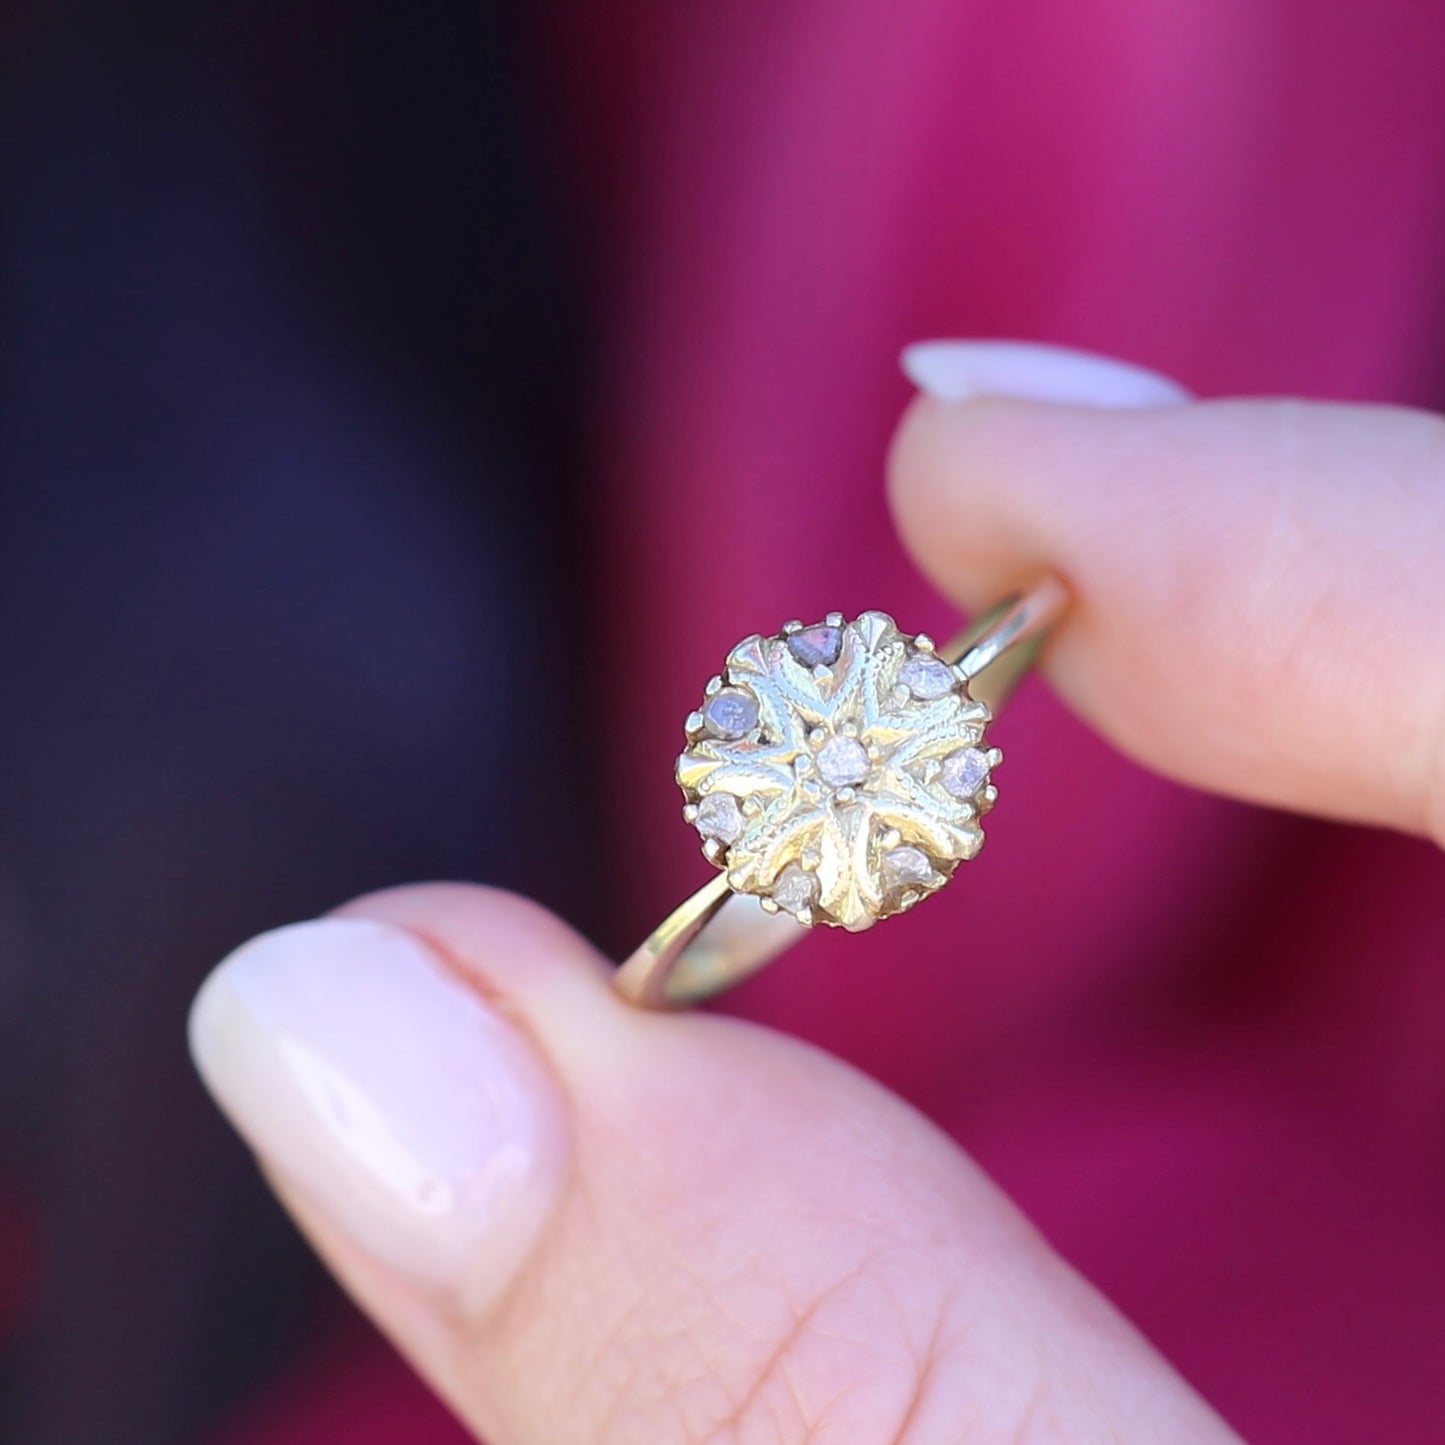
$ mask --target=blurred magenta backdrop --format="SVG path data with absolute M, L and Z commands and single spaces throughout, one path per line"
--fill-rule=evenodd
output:
M 887 438 L 908 396 L 894 363 L 901 344 L 929 335 L 1012 336 L 1090 347 L 1157 367 L 1204 395 L 1260 391 L 1438 405 L 1445 376 L 1441 294 L 1445 241 L 1445 10 L 1401 0 L 1210 0 L 898 4 L 867 0 L 588 7 L 577 0 L 551 15 L 558 130 L 569 133 L 591 209 L 587 236 L 609 285 L 597 403 L 597 619 L 636 705 L 611 737 L 615 840 L 647 861 L 615 878 L 637 933 L 710 874 L 680 817 L 670 767 L 697 691 L 738 636 L 832 609 L 887 608 L 906 626 L 947 634 L 952 615 L 913 573 L 893 537 L 880 484 Z M 738 996 L 737 1009 L 834 1049 L 900 1090 L 964 1142 L 1051 1237 L 1250 1439 L 1306 1443 L 1445 1439 L 1445 1167 L 1440 1146 L 1445 1097 L 1445 862 L 1429 847 L 1401 838 L 1293 820 L 1192 794 L 1144 774 L 1084 732 L 1035 684 L 994 729 L 1008 756 L 988 849 L 947 894 L 918 913 L 864 937 L 818 936 Z M 361 1372 L 349 1358 L 245 1432 L 272 1442 L 450 1442 L 461 1437 L 396 1366 Z M 1368 698 L 1344 698 L 1341 723 L 1368 732 Z

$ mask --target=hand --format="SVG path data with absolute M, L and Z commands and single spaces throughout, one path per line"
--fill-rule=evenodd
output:
M 1233 1435 L 1094 1291 L 1067 1268 L 949 1139 L 864 1076 L 796 1042 L 721 1016 L 649 1016 L 620 1003 L 607 986 L 608 965 L 564 926 L 524 901 L 481 888 L 438 886 L 387 892 L 248 944 L 218 969 L 196 1003 L 192 1042 L 203 1073 L 313 1243 L 354 1296 L 473 1430 L 495 1445 L 705 1442 L 1218 1441 Z M 1161 381 L 1109 364 L 1032 348 L 958 347 L 916 350 L 910 370 L 944 399 L 920 399 L 905 418 L 893 454 L 893 494 L 901 531 L 923 568 L 967 607 L 1048 565 L 1071 581 L 1077 603 L 1046 656 L 1051 682 L 1081 714 L 1144 763 L 1189 782 L 1277 804 L 1445 837 L 1445 680 L 1438 623 L 1445 601 L 1445 422 L 1405 411 L 1264 402 L 1191 404 Z M 1333 725 L 1344 694 L 1369 699 L 1368 749 Z

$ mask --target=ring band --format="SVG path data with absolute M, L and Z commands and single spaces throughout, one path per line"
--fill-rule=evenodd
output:
M 682 1008 L 722 992 L 755 972 L 802 937 L 804 927 L 820 922 L 857 930 L 914 905 L 947 882 L 960 862 L 975 855 L 984 840 L 979 820 L 997 798 L 990 774 L 1003 755 L 985 743 L 984 728 L 1026 673 L 1049 627 L 1068 603 L 1060 580 L 1047 574 L 1033 585 L 1003 600 L 946 647 L 900 632 L 888 614 L 868 611 L 850 623 L 836 612 L 812 627 L 790 622 L 774 638 L 748 637 L 730 652 L 725 672 L 710 681 L 702 708 L 687 719 L 688 746 L 678 760 L 677 777 L 687 799 L 683 815 L 701 833 L 704 855 L 723 871 L 668 916 L 614 974 L 615 988 L 634 1005 L 655 1009 Z

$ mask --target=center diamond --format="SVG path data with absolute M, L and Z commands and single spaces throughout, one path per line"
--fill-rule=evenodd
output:
M 817 771 L 826 781 L 837 788 L 863 782 L 871 769 L 867 750 L 855 737 L 840 735 L 831 738 L 820 748 L 817 757 Z
M 688 745 L 678 760 L 677 777 L 708 857 L 726 871 L 732 889 L 761 897 L 765 907 L 784 908 L 804 923 L 823 922 L 857 930 L 913 904 L 946 881 L 960 860 L 974 856 L 984 840 L 979 818 L 997 796 L 987 774 L 1002 756 L 983 741 L 988 711 L 935 653 L 929 639 L 902 634 L 888 615 L 869 611 L 850 623 L 837 613 L 810 628 L 790 623 L 778 636 L 751 636 L 735 647 L 699 710 L 687 720 Z

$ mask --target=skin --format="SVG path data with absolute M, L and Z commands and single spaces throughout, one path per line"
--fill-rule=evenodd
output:
M 505 1295 L 479 1316 L 461 1313 L 360 1253 L 304 1203 L 279 1190 L 341 1282 L 477 1434 L 496 1445 L 568 1442 L 751 1442 L 1216 1441 L 1235 1437 L 1105 1301 L 1061 1261 L 956 1145 L 906 1105 L 840 1062 L 761 1028 L 706 1014 L 661 1018 L 627 1008 L 607 988 L 608 965 L 581 939 L 530 903 L 486 889 L 435 885 L 374 895 L 341 911 L 411 929 L 533 1040 L 565 1098 L 571 1159 L 558 1207 Z M 1051 684 L 1092 725 L 1143 764 L 1189 783 L 1272 804 L 1445 838 L 1445 679 L 1438 622 L 1445 600 L 1445 421 L 1407 411 L 1248 401 L 1109 411 L 989 400 L 954 406 L 922 398 L 905 415 L 891 455 L 891 495 L 901 535 L 923 571 L 968 609 L 1046 565 L 1067 578 L 1077 602 L 1043 659 Z M 1328 725 L 1342 691 L 1369 699 L 1371 757 Z

